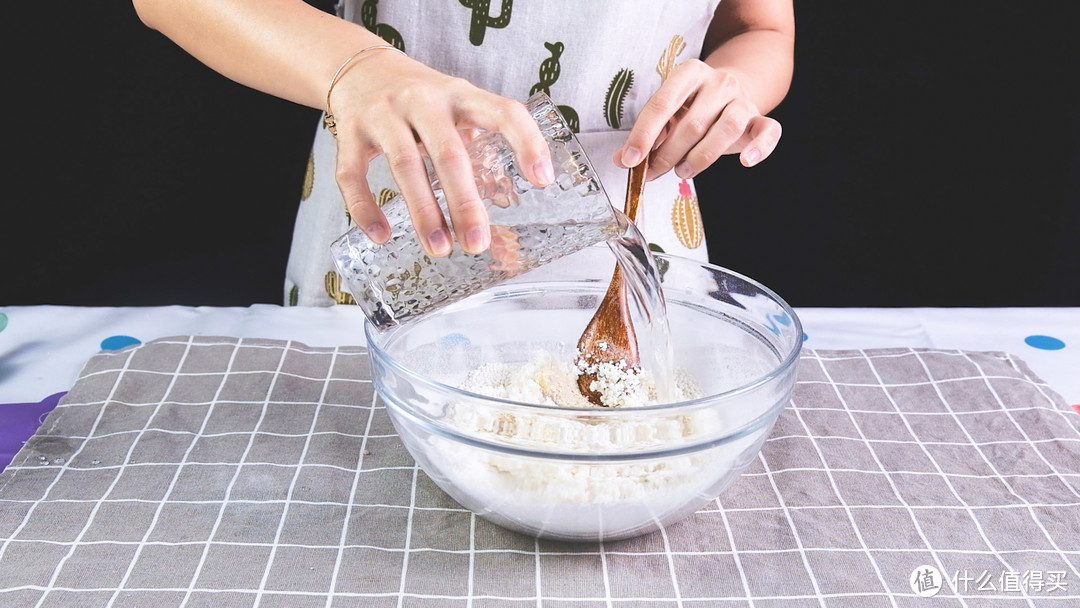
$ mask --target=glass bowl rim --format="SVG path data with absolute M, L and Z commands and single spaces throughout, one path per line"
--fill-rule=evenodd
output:
M 379 330 L 369 321 L 365 320 L 364 326 L 366 345 L 370 352 L 405 376 L 443 392 L 460 395 L 468 399 L 476 399 L 496 405 L 508 406 L 526 411 L 557 412 L 564 414 L 587 414 L 591 416 L 616 417 L 630 413 L 650 412 L 650 413 L 689 409 L 720 400 L 728 400 L 739 394 L 749 392 L 773 380 L 785 372 L 798 361 L 802 351 L 804 330 L 800 319 L 792 307 L 774 291 L 756 280 L 739 273 L 720 266 L 684 257 L 661 253 L 653 253 L 655 258 L 693 264 L 712 271 L 718 271 L 744 281 L 765 294 L 787 314 L 793 322 L 796 339 L 786 356 L 767 372 L 731 389 L 689 400 L 627 408 L 554 406 L 492 397 L 458 388 L 422 375 L 400 362 L 379 345 L 379 336 L 394 333 L 408 327 L 412 322 L 393 326 L 385 330 Z M 500 293 L 513 288 L 541 284 L 535 281 L 520 280 L 513 283 L 498 285 L 458 302 L 454 306 L 463 306 L 480 297 L 498 298 Z

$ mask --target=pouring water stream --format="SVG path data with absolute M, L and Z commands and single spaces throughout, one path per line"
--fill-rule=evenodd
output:
M 610 284 L 593 317 L 587 325 L 578 342 L 578 363 L 584 371 L 578 378 L 578 390 L 595 405 L 613 405 L 603 403 L 599 392 L 594 389 L 598 365 L 611 364 L 634 373 L 648 371 L 655 386 L 658 402 L 667 403 L 672 401 L 673 356 L 666 315 L 666 307 L 661 289 L 659 271 L 645 239 L 635 225 L 644 188 L 648 157 L 629 171 L 624 213 L 616 211 L 616 216 L 625 227 L 622 235 L 607 242 L 617 262 Z M 643 323 L 636 329 L 633 320 L 635 314 Z M 646 365 L 642 365 L 643 352 Z

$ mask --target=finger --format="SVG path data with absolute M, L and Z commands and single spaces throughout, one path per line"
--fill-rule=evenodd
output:
M 448 256 L 452 249 L 452 240 L 442 211 L 435 198 L 423 158 L 411 129 L 405 122 L 383 123 L 378 138 L 387 160 L 392 175 L 408 207 L 412 223 L 417 233 L 420 243 L 429 254 L 438 257 Z
M 711 132 L 720 126 L 722 117 L 726 128 L 741 128 L 745 125 L 736 125 L 738 119 L 735 114 L 724 108 L 706 107 L 702 103 L 690 108 L 673 123 L 669 134 L 653 153 L 650 162 L 650 177 L 654 178 L 667 172 L 676 167 L 676 173 L 685 180 L 716 159 L 695 158 L 692 164 L 687 156 L 697 147 L 699 157 L 706 146 Z M 716 151 L 717 156 L 723 151 Z
M 782 134 L 782 128 L 779 122 L 769 117 L 760 115 L 753 118 L 747 130 L 751 140 L 745 144 L 740 155 L 740 162 L 747 167 L 752 167 L 771 155 L 777 146 Z
M 454 231 L 464 251 L 478 255 L 490 246 L 490 232 L 487 213 L 479 194 L 474 176 L 472 160 L 450 115 L 439 113 L 431 113 L 418 117 L 417 130 L 440 182 L 446 201 Z
M 616 151 L 614 160 L 617 165 L 627 168 L 637 165 L 653 150 L 666 125 L 683 109 L 694 96 L 702 81 L 703 73 L 700 68 L 704 64 L 696 60 L 690 60 L 676 68 L 662 85 L 648 100 L 636 118 L 626 141 L 621 148 Z
M 728 103 L 704 135 L 687 150 L 681 160 L 677 161 L 675 171 L 678 176 L 684 179 L 692 178 L 715 162 L 719 157 L 742 149 L 741 143 L 749 140 L 748 131 L 751 120 L 760 115 L 754 104 L 743 98 L 737 98 Z M 671 155 L 665 154 L 662 160 L 667 163 L 679 152 L 676 148 Z M 697 137 L 698 125 L 694 124 L 688 131 L 692 137 Z M 681 144 L 685 144 L 687 139 L 681 139 Z M 667 167 L 657 167 L 660 170 Z
M 349 143 L 356 140 L 344 134 L 338 139 L 335 172 L 335 178 L 351 220 L 374 242 L 382 244 L 390 239 L 391 229 L 384 215 L 379 208 L 367 183 L 367 172 L 368 164 L 374 153 L 368 146 Z
M 512 150 L 524 177 L 535 185 L 543 187 L 552 183 L 556 179 L 548 145 L 536 122 L 530 114 L 525 105 L 518 101 L 496 95 L 492 95 L 481 101 L 473 97 L 461 104 L 459 120 L 464 120 L 486 130 L 500 132 Z

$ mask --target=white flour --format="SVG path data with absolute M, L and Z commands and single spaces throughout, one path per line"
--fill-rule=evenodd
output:
M 497 505 L 499 513 L 524 520 L 550 510 L 552 517 L 575 518 L 574 512 L 554 508 L 559 505 L 620 505 L 620 513 L 606 513 L 605 518 L 638 517 L 643 508 L 652 517 L 694 500 L 706 500 L 708 496 L 698 495 L 716 478 L 701 471 L 722 464 L 716 451 L 629 461 L 595 462 L 509 455 L 432 438 L 456 462 L 453 471 L 455 482 L 485 496 L 486 505 Z M 652 394 L 651 384 L 644 375 L 630 378 L 634 390 L 625 391 L 634 401 L 616 408 L 596 407 L 598 416 L 583 415 L 580 411 L 515 411 L 514 407 L 488 406 L 473 402 L 448 406 L 446 420 L 468 436 L 513 447 L 566 454 L 623 454 L 673 448 L 721 429 L 723 421 L 715 411 L 703 408 L 689 414 L 673 414 L 645 410 L 633 415 L 631 405 L 648 405 L 640 396 Z M 576 408 L 594 407 L 579 393 L 576 383 L 578 369 L 547 352 L 538 352 L 525 365 L 489 364 L 476 369 L 460 388 L 500 399 Z M 680 401 L 701 396 L 701 391 L 685 374 L 676 381 Z M 548 525 L 596 525 L 564 519 Z
M 657 404 L 655 384 L 648 374 L 626 369 L 625 364 L 607 362 L 588 365 L 582 363 L 574 364 L 562 361 L 550 352 L 538 350 L 526 364 L 511 364 L 495 363 L 483 365 L 472 372 L 460 388 L 486 396 L 528 403 L 579 408 L 593 407 L 592 403 L 580 393 L 576 381 L 580 373 L 589 372 L 597 376 L 591 388 L 601 394 L 603 406 L 626 408 Z M 675 402 L 702 397 L 702 392 L 687 374 L 679 372 L 675 380 Z

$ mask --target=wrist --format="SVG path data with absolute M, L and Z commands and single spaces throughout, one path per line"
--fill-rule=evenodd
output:
M 327 88 L 324 110 L 324 123 L 330 132 L 336 137 L 337 133 L 336 122 L 332 108 L 331 99 L 336 85 L 345 74 L 366 56 L 376 52 L 391 51 L 405 56 L 404 52 L 392 45 L 386 44 L 377 44 L 364 47 L 354 52 L 343 61 L 335 72 Z

